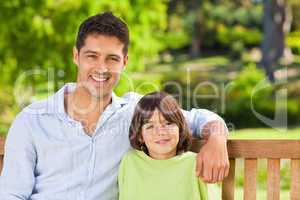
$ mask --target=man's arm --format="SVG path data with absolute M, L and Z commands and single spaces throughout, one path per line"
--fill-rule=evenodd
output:
M 190 111 L 183 111 L 184 114 L 194 137 L 199 137 L 205 140 L 205 143 L 198 154 L 197 157 L 196 175 L 201 177 L 205 182 L 209 183 L 213 183 L 222 181 L 228 174 L 229 170 L 229 164 L 227 148 L 227 142 L 228 130 L 223 119 L 216 114 L 211 112 L 207 110 L 199 109 L 193 109 Z
M 0 199 L 11 200 L 25 200 L 29 199 L 33 189 L 35 181 L 34 171 L 36 163 L 36 154 L 32 139 L 32 138 L 25 120 L 29 120 L 23 117 L 25 115 L 19 114 L 16 118 L 11 127 L 6 138 L 4 159 L 4 163 L 0 178 Z

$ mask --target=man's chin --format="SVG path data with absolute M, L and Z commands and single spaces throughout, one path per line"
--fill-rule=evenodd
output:
M 96 93 L 95 91 L 90 93 L 92 98 L 99 100 L 105 99 L 106 98 L 110 98 L 112 94 L 112 89 L 111 91 L 99 92 L 97 91 Z
M 79 83 L 81 84 L 80 86 L 85 89 L 89 96 L 97 100 L 102 100 L 102 99 L 111 97 L 113 89 L 113 86 L 112 88 L 111 84 L 103 86 L 97 86 L 89 82 L 85 82 L 83 83 Z

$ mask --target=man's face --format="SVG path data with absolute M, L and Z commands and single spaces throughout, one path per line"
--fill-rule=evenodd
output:
M 83 87 L 94 97 L 100 99 L 111 94 L 114 87 L 117 83 L 120 77 L 120 74 L 127 63 L 128 57 L 127 55 L 124 55 L 123 50 L 124 44 L 116 37 L 112 36 L 108 36 L 97 34 L 89 34 L 85 40 L 84 47 L 83 45 L 79 52 L 75 47 L 73 53 L 73 58 L 74 62 L 78 67 L 77 83 L 79 87 Z

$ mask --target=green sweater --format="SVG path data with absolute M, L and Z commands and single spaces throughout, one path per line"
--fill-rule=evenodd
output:
M 191 152 L 187 152 L 166 160 L 157 160 L 153 159 L 141 151 L 132 150 L 127 153 L 121 162 L 118 179 L 119 185 L 119 200 L 207 200 L 207 187 L 199 178 L 195 176 L 196 158 L 196 154 Z

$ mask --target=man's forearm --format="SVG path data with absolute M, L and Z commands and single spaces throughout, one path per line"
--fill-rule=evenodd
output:
M 204 125 L 201 134 L 203 141 L 202 146 L 197 156 L 196 175 L 201 177 L 205 182 L 210 183 L 214 183 L 222 181 L 228 174 L 229 170 L 229 161 L 228 157 L 227 146 L 228 130 L 223 120 L 213 120 Z
M 215 137 L 220 137 L 225 139 L 226 141 L 228 137 L 228 130 L 224 122 L 217 120 L 214 121 L 208 122 L 203 128 L 201 133 L 202 139 L 207 141 L 207 140 L 212 137 L 210 136 Z

